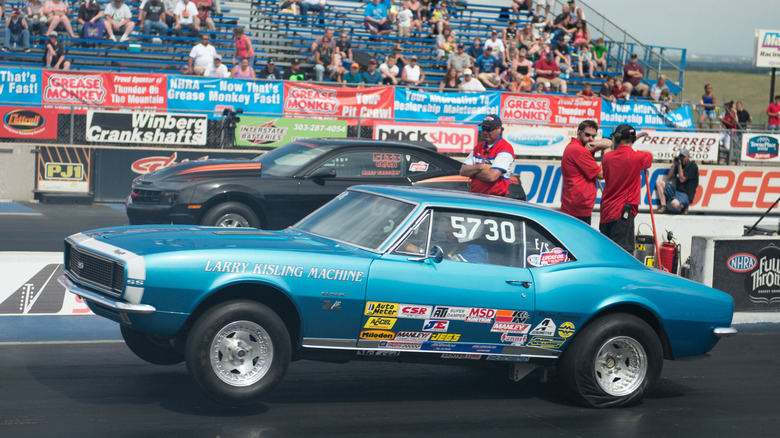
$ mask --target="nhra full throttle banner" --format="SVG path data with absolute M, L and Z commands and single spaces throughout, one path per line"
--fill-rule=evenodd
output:
M 357 116 L 365 120 L 360 121 L 360 125 L 373 125 L 375 119 L 392 119 L 394 115 L 393 107 L 394 97 L 394 88 L 388 87 L 345 88 L 323 86 L 298 82 L 284 82 L 284 115 L 307 115 L 315 118 L 326 119 L 337 119 L 341 117 L 349 117 L 348 121 L 349 125 L 358 125 Z
M 167 109 L 166 91 L 167 85 L 165 76 L 152 74 L 88 73 L 77 73 L 43 70 L 42 75 L 42 87 L 41 104 L 48 108 L 54 107 L 64 111 L 70 112 L 70 105 L 76 105 L 75 112 L 83 115 L 89 107 L 101 106 L 112 107 Z
M 181 146 L 206 146 L 208 117 L 204 114 L 186 114 L 142 112 L 94 111 L 90 110 L 87 114 L 86 139 L 88 142 L 105 143 L 153 144 L 158 145 Z
M 601 117 L 601 99 L 590 99 L 550 95 L 501 93 L 501 109 L 500 116 L 505 123 L 512 124 L 531 124 L 540 125 L 549 124 L 575 126 L 586 119 L 599 121 Z

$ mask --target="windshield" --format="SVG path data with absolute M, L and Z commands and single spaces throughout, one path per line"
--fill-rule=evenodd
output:
M 262 163 L 262 174 L 265 176 L 275 176 L 279 177 L 292 176 L 298 169 L 327 152 L 327 148 L 318 147 L 314 144 L 294 142 L 281 147 L 255 158 L 254 161 L 258 161 Z
M 409 215 L 415 208 L 414 204 L 367 193 L 351 191 L 346 191 L 295 225 L 297 229 L 369 249 L 377 250 L 404 222 Z

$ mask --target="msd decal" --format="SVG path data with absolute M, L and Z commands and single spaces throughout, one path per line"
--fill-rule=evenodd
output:
M 729 258 L 726 263 L 729 270 L 738 273 L 742 273 L 747 272 L 753 269 L 757 262 L 756 256 L 746 253 L 738 253 L 740 254 L 735 254 L 730 257 Z
M 492 323 L 494 318 L 496 314 L 496 310 L 492 309 L 472 308 L 466 318 L 466 322 L 488 323 Z

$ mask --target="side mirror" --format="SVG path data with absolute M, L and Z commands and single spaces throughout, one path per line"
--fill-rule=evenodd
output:
M 313 172 L 306 176 L 307 179 L 316 179 L 335 178 L 337 175 L 335 170 L 331 168 L 321 167 Z
M 428 255 L 424 257 L 418 257 L 408 258 L 408 261 L 421 262 L 431 259 L 434 263 L 439 263 L 443 260 L 444 256 L 442 248 L 436 245 L 432 247 Z

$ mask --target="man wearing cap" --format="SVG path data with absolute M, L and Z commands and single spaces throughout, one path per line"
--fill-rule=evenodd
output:
M 351 85 L 358 85 L 363 83 L 363 77 L 360 71 L 360 66 L 357 62 L 353 62 L 350 66 L 350 70 L 346 72 L 339 78 L 338 77 L 338 82 L 342 82 Z
M 268 58 L 266 66 L 259 70 L 256 76 L 261 79 L 277 80 L 281 80 L 283 78 L 282 73 L 280 69 L 276 67 L 275 58 Z
M 484 141 L 477 144 L 464 161 L 459 174 L 471 178 L 470 191 L 476 193 L 504 196 L 508 195 L 509 182 L 515 158 L 512 146 L 502 138 L 503 129 L 501 119 L 496 115 L 487 115 L 480 126 L 484 136 Z
M 644 76 L 643 66 L 637 63 L 638 58 L 637 54 L 632 54 L 629 63 L 626 63 L 623 70 L 623 84 L 627 89 L 629 93 L 633 92 L 642 96 L 643 97 L 648 97 L 649 93 L 649 89 L 647 85 L 641 82 L 641 80 Z
M 628 252 L 633 254 L 634 248 L 634 219 L 638 211 L 641 189 L 641 172 L 651 166 L 653 157 L 651 153 L 646 151 L 636 151 L 631 147 L 638 137 L 634 128 L 627 124 L 621 124 L 613 131 L 612 139 L 617 148 L 606 153 L 602 161 L 602 167 L 605 184 L 602 194 L 600 217 L 600 231 Z M 643 132 L 640 137 L 647 134 Z
M 285 71 L 283 75 L 283 79 L 291 81 L 306 81 L 307 79 L 306 75 L 300 67 L 300 61 L 297 59 L 293 59 L 289 68 Z
M 560 69 L 558 65 L 555 61 L 553 52 L 549 51 L 535 63 L 534 67 L 537 83 L 547 83 L 558 88 L 561 93 L 566 93 L 567 89 L 567 85 L 566 81 L 559 77 Z
M 592 213 L 597 194 L 596 184 L 598 179 L 603 179 L 602 169 L 596 161 L 594 155 L 597 151 L 610 148 L 612 141 L 608 139 L 594 140 L 598 130 L 598 124 L 592 120 L 583 120 L 577 128 L 577 136 L 573 138 L 565 149 L 561 159 L 562 185 L 561 207 L 560 211 L 575 217 L 590 225 Z
M 500 85 L 499 67 L 498 60 L 492 56 L 492 50 L 490 47 L 486 47 L 484 53 L 479 57 L 478 57 L 474 66 L 474 71 L 478 79 L 482 82 L 485 87 L 496 88 Z
M 65 53 L 63 43 L 58 40 L 58 35 L 56 31 L 49 32 L 48 40 L 45 46 L 43 58 L 43 66 L 57 69 L 70 70 L 70 62 L 65 59 Z
M 482 92 L 486 91 L 484 85 L 478 80 L 473 77 L 473 73 L 471 69 L 468 68 L 463 71 L 464 79 L 461 85 L 461 90 L 469 92 Z
M 218 54 L 214 58 L 213 65 L 205 74 L 204 76 L 220 78 L 226 78 L 230 77 L 230 72 L 227 67 L 227 66 L 222 63 L 222 56 Z
M 368 85 L 380 85 L 382 82 L 382 73 L 378 71 L 377 66 L 377 60 L 372 58 L 369 62 L 367 71 L 362 72 L 363 82 Z
M 470 56 L 465 53 L 465 46 L 462 42 L 457 45 L 457 52 L 449 55 L 447 62 L 447 69 L 454 68 L 460 76 L 465 69 L 472 67 L 472 61 Z
M 422 70 L 418 64 L 418 59 L 416 55 L 411 57 L 410 64 L 405 66 L 404 67 L 401 74 L 402 84 L 409 86 L 418 86 L 423 83 L 425 78 L 425 74 Z
M 656 183 L 656 191 L 661 205 L 656 210 L 657 213 L 668 213 L 675 214 L 680 213 L 687 214 L 689 206 L 695 198 L 699 180 L 699 170 L 697 164 L 691 160 L 689 151 L 684 147 L 680 152 L 678 156 L 674 158 L 673 163 L 665 178 L 658 179 Z

